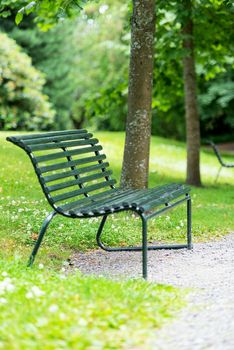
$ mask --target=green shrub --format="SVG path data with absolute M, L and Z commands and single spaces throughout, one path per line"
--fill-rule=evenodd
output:
M 42 93 L 43 86 L 45 82 L 42 74 L 32 66 L 31 58 L 21 51 L 21 49 L 14 40 L 10 39 L 6 34 L 0 32 L 0 129 L 26 129 L 30 130 L 39 129 L 49 129 L 53 122 L 54 113 L 48 100 L 48 97 Z

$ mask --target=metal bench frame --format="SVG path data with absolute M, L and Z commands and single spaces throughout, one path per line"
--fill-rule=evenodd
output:
M 39 134 L 13 136 L 6 139 L 23 149 L 29 156 L 36 172 L 39 182 L 46 197 L 53 210 L 45 219 L 42 225 L 39 235 L 29 259 L 28 266 L 32 266 L 41 243 L 48 227 L 53 218 L 58 214 L 68 217 L 77 219 L 81 218 L 102 217 L 100 225 L 97 232 L 96 238 L 98 246 L 103 249 L 110 252 L 115 251 L 142 251 L 142 272 L 143 278 L 147 279 L 147 254 L 148 250 L 192 248 L 191 217 L 191 198 L 189 194 L 190 188 L 184 185 L 171 184 L 148 190 L 130 190 L 116 189 L 114 185 L 116 181 L 110 178 L 111 171 L 106 171 L 106 167 L 110 164 L 102 161 L 107 157 L 99 152 L 103 148 L 97 145 L 99 141 L 92 138 L 93 134 L 88 133 L 85 129 L 68 131 L 50 132 Z M 148 246 L 147 239 L 147 224 L 148 220 L 162 214 L 184 202 L 187 202 L 187 240 L 186 244 L 161 245 Z M 102 242 L 101 237 L 104 226 L 109 215 L 120 212 L 129 210 L 140 216 L 142 223 L 142 246 L 120 247 L 108 247 Z M 44 173 L 54 169 L 63 169 L 62 166 L 69 169 L 75 185 L 80 185 L 78 190 L 53 197 L 52 189 L 59 188 L 60 184 L 53 186 L 48 186 L 46 181 L 50 178 L 58 178 L 65 177 L 63 173 L 56 175 L 44 176 Z M 80 164 L 86 164 L 85 159 L 90 162 L 92 157 L 92 162 L 97 162 L 96 168 L 101 169 L 101 174 L 106 181 L 99 185 L 85 186 L 80 177 L 78 166 Z M 44 167 L 39 164 L 41 162 L 61 158 L 67 158 L 67 162 Z M 62 149 L 63 152 L 42 156 L 35 156 L 36 151 L 41 150 L 52 149 Z M 71 197 L 77 199 L 77 195 L 83 195 L 85 198 L 68 204 L 57 206 L 56 202 Z M 96 156 L 78 160 L 73 160 L 71 155 L 84 153 L 93 151 Z M 66 145 L 71 145 L 73 144 L 90 145 L 85 149 L 72 151 L 67 149 Z M 88 190 L 101 189 L 107 186 L 110 190 L 93 196 L 89 194 Z M 72 205 L 77 202 L 76 209 L 72 209 Z M 92 203 L 87 204 L 87 201 L 92 201 Z M 86 169 L 91 168 L 93 166 L 81 169 Z M 103 200 L 104 204 L 99 207 Z M 67 183 L 63 183 L 68 187 Z
M 211 141 L 207 141 L 208 145 L 209 143 L 213 149 L 216 156 L 220 164 L 220 167 L 217 174 L 214 182 L 217 183 L 219 177 L 222 169 L 223 167 L 230 168 L 234 168 L 234 164 L 230 163 L 225 163 L 222 158 L 217 146 Z

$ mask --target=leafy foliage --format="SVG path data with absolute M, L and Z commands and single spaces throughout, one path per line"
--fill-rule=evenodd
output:
M 33 10 L 33 15 L 26 16 L 17 29 L 4 29 L 9 32 L 33 59 L 33 64 L 46 74 L 47 83 L 44 90 L 50 97 L 57 111 L 56 122 L 57 127 L 68 127 L 70 118 L 76 127 L 86 125 L 113 130 L 123 130 L 127 111 L 129 41 L 130 37 L 129 26 L 130 1 L 116 0 L 117 1 L 106 0 L 104 4 L 96 1 L 58 0 L 52 2 L 48 0 L 39 0 L 32 6 L 32 2 L 24 0 L 16 1 L 4 0 L 1 14 L 12 19 L 8 14 L 25 7 L 25 14 Z M 234 31 L 233 26 L 234 10 L 232 1 L 207 0 L 202 1 L 194 0 L 193 16 L 196 50 L 198 98 L 201 121 L 202 137 L 214 137 L 222 132 L 224 139 L 230 137 L 233 131 L 233 105 L 234 97 L 233 90 L 228 87 L 233 81 Z M 181 22 L 184 15 L 182 9 L 182 0 L 176 1 L 157 0 L 157 39 L 155 45 L 155 59 L 153 105 L 153 134 L 181 139 L 185 138 L 184 113 L 184 101 L 182 67 L 182 59 L 188 53 L 182 48 Z M 46 30 L 62 20 L 58 27 L 46 33 L 36 33 L 34 21 Z M 67 23 L 64 19 L 76 15 L 80 10 L 79 6 L 84 8 L 77 21 Z M 28 11 L 26 7 L 30 2 L 32 7 Z M 5 18 L 2 22 L 7 22 Z
M 111 130 L 124 130 L 125 120 L 127 112 L 127 95 L 128 73 L 129 38 L 129 34 L 123 29 L 126 23 L 127 9 L 126 3 L 118 2 L 113 4 L 111 1 L 106 1 L 105 6 L 91 5 L 85 8 L 85 14 L 79 20 L 75 29 L 76 33 L 77 54 L 75 64 L 77 88 L 77 101 L 74 106 L 73 110 L 74 122 L 79 124 L 83 122 L 98 128 L 103 128 Z
M 42 93 L 43 86 L 45 82 L 42 74 L 32 66 L 30 58 L 24 53 L 21 50 L 17 44 L 4 33 L 0 33 L 0 110 L 0 127 L 6 129 L 27 129 L 31 130 L 38 129 L 48 129 L 53 123 L 54 112 L 51 107 L 48 101 L 48 97 Z

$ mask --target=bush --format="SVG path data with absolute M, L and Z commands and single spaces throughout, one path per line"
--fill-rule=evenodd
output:
M 45 82 L 42 73 L 35 69 L 32 65 L 31 58 L 21 51 L 21 49 L 14 40 L 9 38 L 6 34 L 0 32 L 0 129 L 25 129 L 29 130 L 44 129 L 49 129 L 53 123 L 54 113 L 48 100 L 48 97 L 42 93 L 43 86 Z

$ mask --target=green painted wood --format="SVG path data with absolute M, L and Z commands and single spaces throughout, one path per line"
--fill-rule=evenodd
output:
M 61 209 L 62 212 L 67 212 L 72 209 L 79 208 L 80 208 L 80 206 L 88 204 L 89 205 L 94 203 L 94 201 L 100 199 L 105 198 L 111 196 L 115 196 L 115 194 L 119 191 L 115 188 L 113 188 L 96 194 L 94 194 L 92 196 L 81 199 L 81 198 L 75 201 L 70 202 L 70 203 L 58 205 L 60 206 L 57 208 Z
M 47 166 L 44 166 L 40 168 L 40 172 L 43 173 L 52 171 L 57 170 L 64 169 L 75 166 L 93 162 L 102 160 L 106 159 L 106 156 L 104 155 L 96 155 L 98 156 L 90 157 L 89 157 L 72 161 L 69 161 L 56 164 Z
M 109 164 L 108 162 L 104 162 L 102 163 L 101 163 L 93 165 L 87 167 L 83 167 L 78 169 L 73 170 L 60 173 L 58 173 L 46 176 L 43 176 L 43 181 L 46 183 L 61 179 L 73 176 L 82 174 L 83 173 L 87 173 L 93 171 L 102 169 L 105 170 L 108 166 L 109 168 Z
M 110 176 L 112 173 L 112 171 L 108 170 L 110 171 L 101 172 L 97 173 L 74 180 L 69 181 L 60 183 L 55 185 L 49 186 L 47 188 L 48 191 L 51 192 L 67 188 L 75 185 L 84 184 L 97 179 L 103 178 L 106 176 Z
M 64 158 L 72 156 L 77 155 L 95 152 L 100 151 L 102 150 L 102 146 L 98 145 L 100 146 L 94 146 L 79 148 L 73 150 L 65 151 L 54 153 L 47 155 L 40 156 L 36 157 L 35 158 L 38 163 L 43 162 L 54 160 L 61 158 Z
M 47 138 L 41 138 L 26 140 L 22 140 L 22 142 L 26 145 L 30 146 L 31 145 L 41 144 L 44 143 L 44 144 L 49 143 L 54 143 L 62 141 L 76 140 L 83 139 L 88 139 L 92 137 L 94 135 L 86 133 L 82 133 L 80 134 L 66 135 L 49 137 Z
M 101 189 L 108 186 L 112 186 L 117 182 L 114 180 L 108 180 L 106 181 L 85 187 L 78 190 L 73 191 L 64 193 L 53 197 L 53 202 L 56 203 L 63 200 L 78 196 L 82 194 L 91 192 L 97 190 Z
M 88 212 L 93 211 L 94 214 L 99 213 L 103 211 L 107 212 L 112 209 L 116 209 L 137 207 L 143 212 L 151 209 L 157 206 L 164 205 L 170 201 L 188 193 L 189 188 L 182 185 L 171 184 L 166 186 L 162 186 L 159 188 L 154 188 L 146 190 L 121 190 L 113 195 L 110 194 L 109 196 L 101 199 L 92 203 L 84 203 L 84 205 L 75 208 L 71 208 L 71 214 L 74 215 L 78 212 L 82 214 L 87 215 Z M 172 195 L 167 191 L 173 190 Z M 79 205 L 82 203 L 76 203 Z
M 39 138 L 49 138 L 53 136 L 60 136 L 65 135 L 80 134 L 87 133 L 87 130 L 85 129 L 80 129 L 78 130 L 71 130 L 59 131 L 55 131 L 43 133 L 34 134 L 26 135 L 19 135 L 13 136 L 13 138 L 23 140 L 31 140 Z
M 73 147 L 77 146 L 88 145 L 94 145 L 98 143 L 99 142 L 98 139 L 93 138 L 89 138 L 89 139 L 85 140 L 87 139 L 76 141 L 71 141 L 73 142 L 67 141 L 64 142 L 62 141 L 54 143 L 45 143 L 47 144 L 41 143 L 43 144 L 30 145 L 31 152 L 36 151 L 51 150 L 56 149 Z
M 183 195 L 187 195 L 185 194 L 189 191 L 184 191 L 184 189 L 177 189 L 179 190 L 175 190 L 172 194 L 171 192 L 170 196 L 168 192 L 164 197 L 163 197 L 152 199 L 151 201 L 140 205 L 139 209 L 142 211 L 146 211 L 154 208 L 163 204 L 167 204 L 171 202 L 173 200 L 178 198 Z

